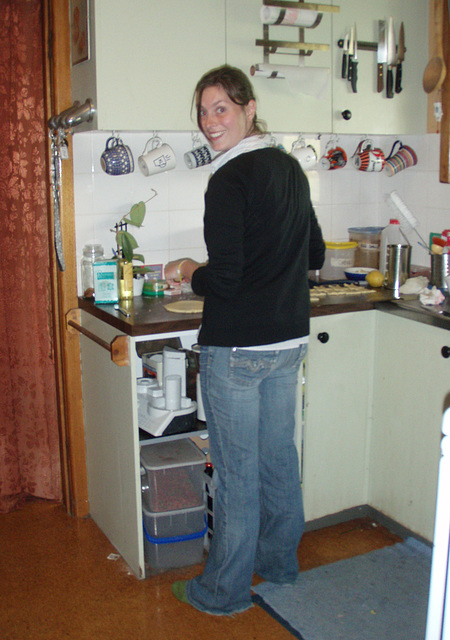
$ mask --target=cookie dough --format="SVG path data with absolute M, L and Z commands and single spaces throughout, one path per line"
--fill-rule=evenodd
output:
M 203 306 L 204 304 L 202 300 L 183 300 L 174 302 L 165 305 L 165 309 L 170 312 L 179 313 L 201 313 L 203 310 Z

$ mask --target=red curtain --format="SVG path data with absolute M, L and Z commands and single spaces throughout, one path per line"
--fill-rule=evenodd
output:
M 49 178 L 46 157 L 46 140 L 47 132 L 44 109 L 44 90 L 43 9 L 41 0 L 0 0 L 0 7 L 0 230 L 0 512 L 6 512 L 18 507 L 25 498 L 30 495 L 48 499 L 61 499 L 61 483 L 54 354 L 52 343 L 48 211 Z

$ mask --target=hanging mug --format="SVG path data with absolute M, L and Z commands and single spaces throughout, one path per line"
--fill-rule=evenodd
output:
M 304 171 L 312 169 L 317 163 L 317 153 L 312 145 L 306 145 L 304 139 L 300 137 L 298 140 L 293 143 L 290 155 L 296 159 L 299 163 Z
M 409 146 L 405 145 L 404 146 L 400 140 L 396 140 L 393 145 L 390 153 L 386 160 L 384 169 L 387 174 L 391 177 L 404 169 L 413 166 L 417 164 L 417 156 L 414 150 Z M 397 145 L 399 145 L 397 150 L 395 151 Z
M 341 168 L 345 166 L 347 162 L 347 155 L 344 149 L 336 145 L 337 140 L 334 142 L 330 140 L 327 144 L 325 152 L 320 161 L 320 165 L 323 169 L 328 170 L 333 170 Z
M 102 168 L 107 174 L 114 175 L 123 175 L 131 173 L 134 171 L 134 162 L 132 153 L 129 147 L 123 144 L 122 140 L 118 137 L 112 136 L 107 140 L 105 149 L 101 156 L 100 162 Z
M 190 169 L 195 169 L 210 164 L 214 159 L 217 154 L 208 144 L 201 144 L 200 138 L 197 136 L 193 136 L 193 149 L 184 154 L 184 159 L 186 166 Z
M 176 157 L 172 148 L 167 144 L 162 142 L 162 141 L 159 137 L 155 135 L 147 142 L 142 155 L 138 159 L 138 164 L 141 171 L 145 176 L 148 176 L 170 170 L 176 168 Z
M 385 163 L 385 159 L 383 151 L 379 148 L 374 148 L 373 145 L 372 140 L 367 139 L 360 142 L 351 160 L 355 168 L 361 171 L 368 172 L 381 172 Z

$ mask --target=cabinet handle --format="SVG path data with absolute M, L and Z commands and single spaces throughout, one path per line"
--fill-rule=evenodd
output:
M 320 332 L 317 336 L 317 337 L 320 342 L 324 344 L 328 342 L 329 338 L 329 334 L 326 332 Z
M 443 346 L 441 350 L 441 353 L 444 358 L 449 358 L 450 356 L 450 347 L 448 346 Z
M 352 116 L 352 114 L 350 110 L 346 109 L 341 114 L 344 120 L 350 120 Z

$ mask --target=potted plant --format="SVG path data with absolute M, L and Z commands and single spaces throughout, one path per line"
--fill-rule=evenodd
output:
M 117 251 L 117 255 L 119 262 L 119 285 L 121 297 L 132 297 L 134 287 L 126 284 L 126 280 L 125 273 L 131 273 L 133 279 L 141 280 L 143 286 L 143 277 L 150 269 L 149 267 L 133 265 L 133 261 L 139 261 L 143 263 L 145 260 L 143 255 L 135 252 L 138 244 L 135 238 L 128 230 L 129 225 L 138 228 L 142 227 L 146 212 L 146 203 L 158 194 L 152 189 L 154 195 L 145 202 L 141 201 L 133 205 L 130 210 L 119 221 L 114 228 L 116 239 Z

